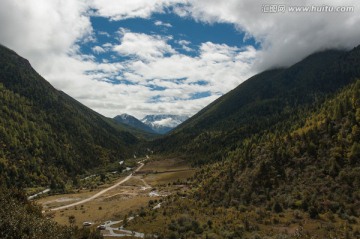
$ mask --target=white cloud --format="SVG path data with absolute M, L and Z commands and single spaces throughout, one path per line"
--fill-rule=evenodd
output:
M 253 47 L 247 47 L 243 49 L 228 46 L 224 44 L 215 44 L 207 41 L 200 46 L 200 54 L 196 57 L 192 57 L 177 53 L 173 53 L 167 57 L 161 56 L 152 58 L 151 61 L 137 60 L 129 61 L 126 65 L 126 70 L 125 78 L 135 83 L 139 83 L 149 86 L 155 86 L 165 88 L 165 90 L 158 92 L 158 96 L 157 100 L 161 102 L 179 100 L 189 100 L 194 93 L 203 92 L 209 92 L 214 96 L 218 96 L 232 89 L 247 78 L 253 73 L 251 67 L 257 53 Z M 201 81 L 204 84 L 196 84 Z
M 157 26 L 161 26 L 170 28 L 171 27 L 173 26 L 169 23 L 165 23 L 161 21 L 157 20 L 159 21 L 155 21 L 154 24 Z
M 262 45 L 262 52 L 258 56 L 257 63 L 258 69 L 264 69 L 274 66 L 288 66 L 300 60 L 313 52 L 331 48 L 352 48 L 360 43 L 360 15 L 359 11 L 360 7 L 360 2 L 356 0 L 335 0 L 331 1 L 321 0 L 280 0 L 275 2 L 246 0 L 230 0 L 226 1 L 208 0 L 190 0 L 186 6 L 179 6 L 174 11 L 181 16 L 191 16 L 197 20 L 210 23 L 221 22 L 234 24 L 240 31 L 244 31 L 250 36 L 254 37 Z M 313 12 L 294 13 L 287 10 L 289 6 L 313 6 L 354 6 L 355 12 L 345 13 Z M 270 4 L 283 4 L 287 7 L 284 13 L 262 13 L 262 6 Z
M 99 46 L 94 46 L 92 49 L 92 51 L 96 54 L 100 54 L 105 52 L 107 51 L 103 48 Z
M 180 40 L 175 42 L 180 45 L 182 48 L 184 50 L 188 52 L 192 52 L 195 50 L 188 46 L 192 43 L 190 41 L 184 40 Z
M 191 44 L 191 42 L 186 40 L 180 40 L 176 42 L 181 45 L 186 45 L 186 46 L 190 44 Z
M 144 60 L 151 60 L 158 57 L 162 57 L 164 54 L 175 53 L 175 50 L 171 46 L 167 44 L 167 39 L 163 37 L 156 35 L 149 35 L 141 33 L 134 33 L 124 29 L 120 29 L 121 37 L 121 44 L 114 47 L 114 51 L 122 55 L 131 56 L 135 56 L 140 58 Z
M 112 50 L 114 46 L 113 45 L 112 43 L 105 43 L 101 46 L 105 51 L 109 51 Z
M 69 1 L 55 0 L 51 1 L 45 0 L 37 0 L 35 5 L 34 1 L 11 0 L 2 0 L 0 8 L 0 39 L 1 43 L 11 48 L 14 48 L 17 52 L 31 60 L 33 64 L 38 65 L 48 57 L 70 53 L 73 50 L 74 42 L 87 38 L 92 35 L 92 28 L 89 18 L 85 15 L 87 10 L 87 6 L 84 1 Z
M 0 42 L 16 51 L 21 55 L 29 59 L 34 68 L 57 88 L 62 90 L 98 112 L 107 116 L 114 116 L 122 112 L 127 112 L 138 117 L 155 113 L 187 114 L 192 115 L 217 98 L 222 94 L 228 92 L 257 71 L 252 67 L 255 63 L 260 70 L 271 66 L 292 64 L 314 51 L 332 47 L 351 47 L 359 44 L 360 2 L 351 0 L 332 0 L 331 5 L 355 5 L 355 13 L 292 13 L 266 14 L 261 12 L 261 6 L 269 1 L 237 0 L 220 1 L 212 0 L 91 0 L 37 0 L 35 5 L 33 1 L 13 0 L 2 0 L 0 4 Z M 110 18 L 114 20 L 138 17 L 150 18 L 152 13 L 164 13 L 176 5 L 175 12 L 181 16 L 191 16 L 196 20 L 210 23 L 223 22 L 230 23 L 254 38 L 260 43 L 262 48 L 259 52 L 250 46 L 241 48 L 206 41 L 198 46 L 199 55 L 193 57 L 179 53 L 168 44 L 172 36 L 149 35 L 122 29 L 120 33 L 119 44 L 107 43 L 94 47 L 93 51 L 97 53 L 115 51 L 119 54 L 130 57 L 126 62 L 117 62 L 116 54 L 102 63 L 95 62 L 93 55 L 81 55 L 79 49 L 79 42 L 94 41 L 94 35 L 89 16 L 90 9 L 94 9 L 96 15 Z M 279 0 L 278 3 L 305 5 L 313 5 L 329 4 L 329 1 L 315 0 L 294 0 L 290 1 Z M 196 47 L 184 39 L 177 42 L 185 51 L 193 51 Z M 200 92 L 210 92 L 210 96 L 198 99 L 192 99 L 193 95 Z M 131 82 L 133 84 L 111 84 L 114 80 Z M 105 33 L 97 32 L 101 35 L 109 36 Z
M 167 8 L 176 4 L 185 3 L 188 1 L 186 0 L 134 0 L 90 0 L 92 8 L 96 9 L 96 14 L 101 16 L 108 17 L 114 20 L 118 20 L 123 19 L 140 17 L 141 18 L 148 18 L 154 13 L 163 13 Z
M 112 36 L 107 32 L 103 31 L 98 31 L 98 34 L 103 36 L 110 37 Z
M 252 74 L 251 66 L 257 54 L 256 50 L 252 47 L 243 48 L 231 47 L 224 44 L 216 44 L 207 41 L 199 47 L 200 54 L 196 57 L 187 56 L 174 51 L 169 51 L 168 55 L 160 54 L 141 54 L 136 54 L 130 51 L 135 57 L 130 59 L 125 62 L 111 65 L 107 64 L 91 66 L 87 67 L 94 69 L 93 74 L 86 76 L 92 79 L 97 78 L 105 79 L 112 78 L 129 81 L 134 84 L 124 84 L 112 85 L 106 82 L 98 82 L 84 81 L 86 91 L 81 91 L 72 87 L 69 91 L 72 95 L 76 95 L 80 101 L 105 115 L 114 116 L 122 112 L 127 112 L 140 118 L 147 114 L 161 113 L 182 114 L 192 115 L 217 98 L 222 94 L 232 89 Z M 162 48 L 166 49 L 170 47 L 163 38 L 126 31 L 126 34 L 132 34 L 133 44 L 138 43 L 138 38 L 142 38 L 141 43 L 150 46 L 159 46 L 153 41 L 160 41 Z M 194 100 L 192 96 L 200 92 L 210 92 L 209 96 Z M 121 72 L 121 76 L 116 76 L 117 72 Z M 134 45 L 134 49 L 141 47 Z M 80 68 L 75 64 L 73 68 Z
M 104 43 L 93 48 L 94 52 L 100 53 L 104 51 L 116 51 L 121 54 L 132 56 L 127 62 L 116 62 L 115 58 L 111 62 L 97 63 L 92 55 L 80 55 L 78 41 L 94 34 L 87 14 L 88 9 L 83 2 L 67 1 L 44 1 L 37 7 L 22 1 L 8 0 L 2 2 L 0 21 L 1 30 L 0 41 L 5 45 L 15 50 L 21 55 L 29 59 L 35 69 L 56 87 L 98 112 L 107 116 L 114 116 L 122 112 L 128 112 L 139 117 L 152 113 L 193 114 L 218 97 L 219 89 L 229 89 L 243 79 L 239 76 L 240 68 L 229 69 L 230 64 L 226 59 L 221 62 L 212 62 L 210 66 L 206 66 L 205 58 L 186 56 L 178 53 L 167 43 L 172 36 L 149 35 L 127 31 L 121 32 L 119 45 Z M 226 46 L 217 46 L 206 42 L 207 48 L 203 47 L 201 52 L 211 51 L 212 47 L 219 47 L 223 49 L 222 54 L 231 54 L 227 57 L 233 60 L 246 52 L 239 49 L 230 49 L 232 53 L 226 53 Z M 195 92 L 212 92 L 211 96 L 193 100 L 190 98 Z M 215 78 L 220 74 L 227 83 L 217 86 Z M 113 80 L 125 81 L 131 81 L 137 84 L 111 84 Z M 204 81 L 210 79 L 206 85 L 195 84 L 198 81 Z M 152 99 L 159 99 L 154 103 Z M 179 80 L 174 78 L 184 78 Z

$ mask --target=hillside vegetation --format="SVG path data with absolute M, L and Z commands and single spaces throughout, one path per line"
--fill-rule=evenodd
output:
M 288 131 L 282 131 L 277 129 L 262 135 L 254 135 L 245 140 L 240 147 L 230 153 L 229 157 L 220 163 L 214 164 L 197 175 L 203 186 L 197 196 L 201 198 L 205 197 L 215 205 L 231 206 L 248 205 L 260 205 L 265 204 L 270 210 L 277 202 L 283 207 L 308 211 L 312 209 L 319 213 L 331 212 L 353 216 L 360 216 L 360 108 L 360 79 L 358 81 L 341 91 L 335 98 L 327 100 L 316 112 L 307 117 L 304 124 L 299 128 Z M 303 114 L 299 112 L 300 119 Z
M 135 229 L 142 227 L 148 228 L 148 232 L 161 231 L 160 238 L 333 238 L 360 238 L 359 216 L 360 212 L 360 79 L 360 47 L 348 52 L 331 51 L 315 54 L 287 69 L 268 71 L 253 77 L 228 94 L 213 103 L 161 141 L 155 141 L 161 144 L 158 150 L 168 153 L 185 154 L 188 160 L 201 166 L 195 176 L 181 183 L 193 189 L 191 194 L 170 196 L 155 213 L 150 209 L 143 218 L 136 219 L 131 225 Z
M 137 217 L 127 223 L 128 229 L 157 235 L 161 238 L 246 238 L 250 239 L 267 238 L 360 238 L 360 46 L 350 51 L 327 51 L 314 54 L 289 68 L 266 71 L 251 78 L 229 93 L 214 102 L 166 136 L 149 143 L 156 152 L 179 155 L 198 167 L 197 173 L 192 178 L 172 183 L 178 189 L 176 194 L 164 197 L 159 208 L 154 209 L 153 202 L 135 213 Z M 14 185 L 18 187 L 41 185 L 63 190 L 66 184 L 77 184 L 78 175 L 94 168 L 123 159 L 132 154 L 140 140 L 120 126 L 92 111 L 51 86 L 34 71 L 28 62 L 6 48 L 0 48 L 0 181 L 4 186 L 0 193 L 1 205 L 7 205 L 0 210 L 2 220 L 0 226 L 10 238 L 34 238 L 37 233 L 48 235 L 52 232 L 67 238 L 78 238 L 84 233 L 83 238 L 99 236 L 87 231 L 80 231 L 75 228 L 62 228 L 45 220 L 36 207 L 28 202 L 18 191 L 6 189 Z M 24 228 L 19 225 L 20 215 L 25 215 Z M 20 226 L 19 235 L 16 230 Z M 31 230 L 39 227 L 39 231 Z
M 147 228 L 147 233 L 161 231 L 159 238 L 315 238 L 360 238 L 360 110 L 360 80 L 357 81 L 341 90 L 333 97 L 329 97 L 325 102 L 309 111 L 299 111 L 296 116 L 278 124 L 273 129 L 261 134 L 256 134 L 247 138 L 223 160 L 202 166 L 193 178 L 182 183 L 193 188 L 193 192 L 185 195 L 176 195 L 167 198 L 160 209 L 155 212 L 150 208 L 142 218 L 138 218 L 131 224 L 134 229 Z M 296 127 L 287 127 L 291 123 L 295 123 Z M 163 224 L 168 224 L 164 229 Z
M 226 156 L 228 152 L 234 150 L 245 139 L 255 134 L 272 129 L 279 122 L 285 121 L 289 122 L 288 127 L 294 127 L 294 120 L 287 120 L 293 118 L 297 111 L 302 110 L 306 113 L 313 107 L 324 101 L 328 95 L 332 94 L 342 87 L 352 82 L 356 77 L 360 77 L 360 46 L 349 52 L 337 51 L 327 51 L 314 54 L 289 68 L 266 71 L 252 77 L 227 94 L 215 101 L 183 124 L 172 133 L 162 139 L 154 141 L 153 148 L 159 152 L 167 153 L 184 154 L 195 164 L 201 164 L 212 161 L 220 160 Z
M 84 106 L 62 92 L 58 91 L 33 70 L 28 61 L 22 58 L 12 51 L 4 47 L 0 47 L 0 174 L 0 178 L 9 186 L 14 185 L 18 187 L 49 186 L 54 189 L 63 190 L 66 183 L 76 183 L 76 176 L 80 175 L 91 169 L 119 160 L 123 160 L 133 154 L 133 147 L 139 140 L 134 136 L 104 117 Z
M 97 232 L 91 231 L 88 229 L 79 229 L 76 227 L 67 227 L 61 226 L 54 222 L 48 219 L 43 217 L 40 207 L 27 201 L 26 197 L 23 192 L 16 189 L 12 189 L 10 190 L 0 186 L 0 231 L 0 238 L 15 239 L 46 239 L 50 238 L 59 239 L 97 239 L 104 238 Z

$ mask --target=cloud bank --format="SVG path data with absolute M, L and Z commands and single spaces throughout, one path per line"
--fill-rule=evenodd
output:
M 360 2 L 353 0 L 334 1 L 308 0 L 276 1 L 276 4 L 299 6 L 323 5 L 342 6 L 354 6 L 354 12 L 344 13 L 314 12 L 296 12 L 266 13 L 262 11 L 264 5 L 273 4 L 268 1 L 238 0 L 219 1 L 211 0 L 124 0 L 120 1 L 112 0 L 36 0 L 32 1 L 14 0 L 3 0 L 0 4 L 0 43 L 12 48 L 31 62 L 35 69 L 57 88 L 64 91 L 99 113 L 112 117 L 124 112 L 140 117 L 147 114 L 164 113 L 192 115 L 217 98 L 235 87 L 253 74 L 268 68 L 293 64 L 311 53 L 329 48 L 343 48 L 348 49 L 360 44 Z M 165 14 L 172 11 L 182 17 L 190 18 L 207 24 L 228 23 L 255 40 L 260 47 L 257 49 L 252 46 L 237 47 L 209 42 L 203 42 L 195 48 L 189 40 L 176 39 L 179 49 L 169 43 L 174 36 L 133 32 L 129 29 L 119 28 L 116 37 L 117 41 L 95 45 L 87 55 L 81 53 L 80 46 L 85 42 L 97 42 L 96 35 L 90 21 L 90 16 L 101 16 L 113 21 L 134 18 L 143 18 L 148 19 L 155 13 Z M 96 56 L 110 52 L 115 59 L 96 62 Z M 173 28 L 171 24 L 160 21 L 152 21 L 155 26 Z M 105 31 L 97 33 L 111 38 Z M 189 55 L 179 52 L 180 49 L 193 54 Z M 116 56 L 125 58 L 117 61 Z
M 259 70 L 263 70 L 269 68 L 279 66 L 288 66 L 295 63 L 310 54 L 314 52 L 332 48 L 350 49 L 360 43 L 360 2 L 355 0 L 334 0 L 330 1 L 318 0 L 281 0 L 273 2 L 262 0 L 258 1 L 246 0 L 242 1 L 238 0 L 219 1 L 213 0 L 190 0 L 186 6 L 176 8 L 179 15 L 190 16 L 199 21 L 210 23 L 223 22 L 234 24 L 240 31 L 245 31 L 250 36 L 255 38 L 261 45 L 261 50 L 256 63 Z M 349 6 L 354 7 L 354 12 L 290 12 L 289 8 L 294 6 L 312 6 L 316 7 L 327 6 Z M 263 12 L 263 8 L 271 5 L 285 5 L 285 12 L 269 13 Z

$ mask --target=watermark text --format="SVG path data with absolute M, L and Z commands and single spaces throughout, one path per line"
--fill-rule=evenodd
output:
M 261 6 L 261 11 L 264 13 L 283 13 L 287 12 L 296 13 L 304 12 L 315 13 L 322 13 L 326 12 L 333 13 L 343 13 L 354 12 L 355 8 L 354 6 L 339 6 L 321 5 L 299 6 L 290 6 L 283 4 L 265 4 Z

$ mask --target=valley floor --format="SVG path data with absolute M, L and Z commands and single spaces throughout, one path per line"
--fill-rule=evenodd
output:
M 91 229 L 95 230 L 100 225 L 104 226 L 101 232 L 105 239 L 110 238 L 146 238 L 150 235 L 158 235 L 162 238 L 166 238 L 184 234 L 186 238 L 265 238 L 317 238 L 348 238 L 349 233 L 360 236 L 360 228 L 357 217 L 351 221 L 341 218 L 335 214 L 328 213 L 322 214 L 316 219 L 310 218 L 308 214 L 302 211 L 289 209 L 276 213 L 263 207 L 256 207 L 252 206 L 236 208 L 216 207 L 205 202 L 197 200 L 190 196 L 197 186 L 190 184 L 188 178 L 194 177 L 195 171 L 183 160 L 174 157 L 173 159 L 155 159 L 142 163 L 131 173 L 110 184 L 104 185 L 95 190 L 81 190 L 76 193 L 51 196 L 41 198 L 37 202 L 42 205 L 45 215 L 62 225 L 75 225 L 82 228 L 84 222 L 92 222 Z M 229 232 L 237 232 L 236 235 Z
M 151 208 L 161 207 L 161 203 L 164 197 L 188 190 L 187 186 L 180 184 L 185 181 L 194 174 L 195 170 L 190 167 L 185 161 L 177 158 L 172 159 L 159 159 L 146 162 L 139 162 L 140 166 L 133 172 L 127 176 L 119 179 L 111 185 L 104 185 L 95 190 L 90 190 L 86 189 L 80 190 L 76 193 L 50 196 L 39 199 L 37 202 L 42 205 L 45 215 L 62 225 L 74 225 L 82 227 L 84 222 L 92 222 L 92 229 L 108 221 L 119 221 L 117 227 L 120 227 L 124 218 L 130 218 L 138 216 L 146 208 L 153 207 Z M 112 234 L 109 230 L 103 230 L 103 236 Z M 110 223 L 112 228 L 114 228 L 114 223 Z M 116 235 L 113 231 L 112 236 Z

